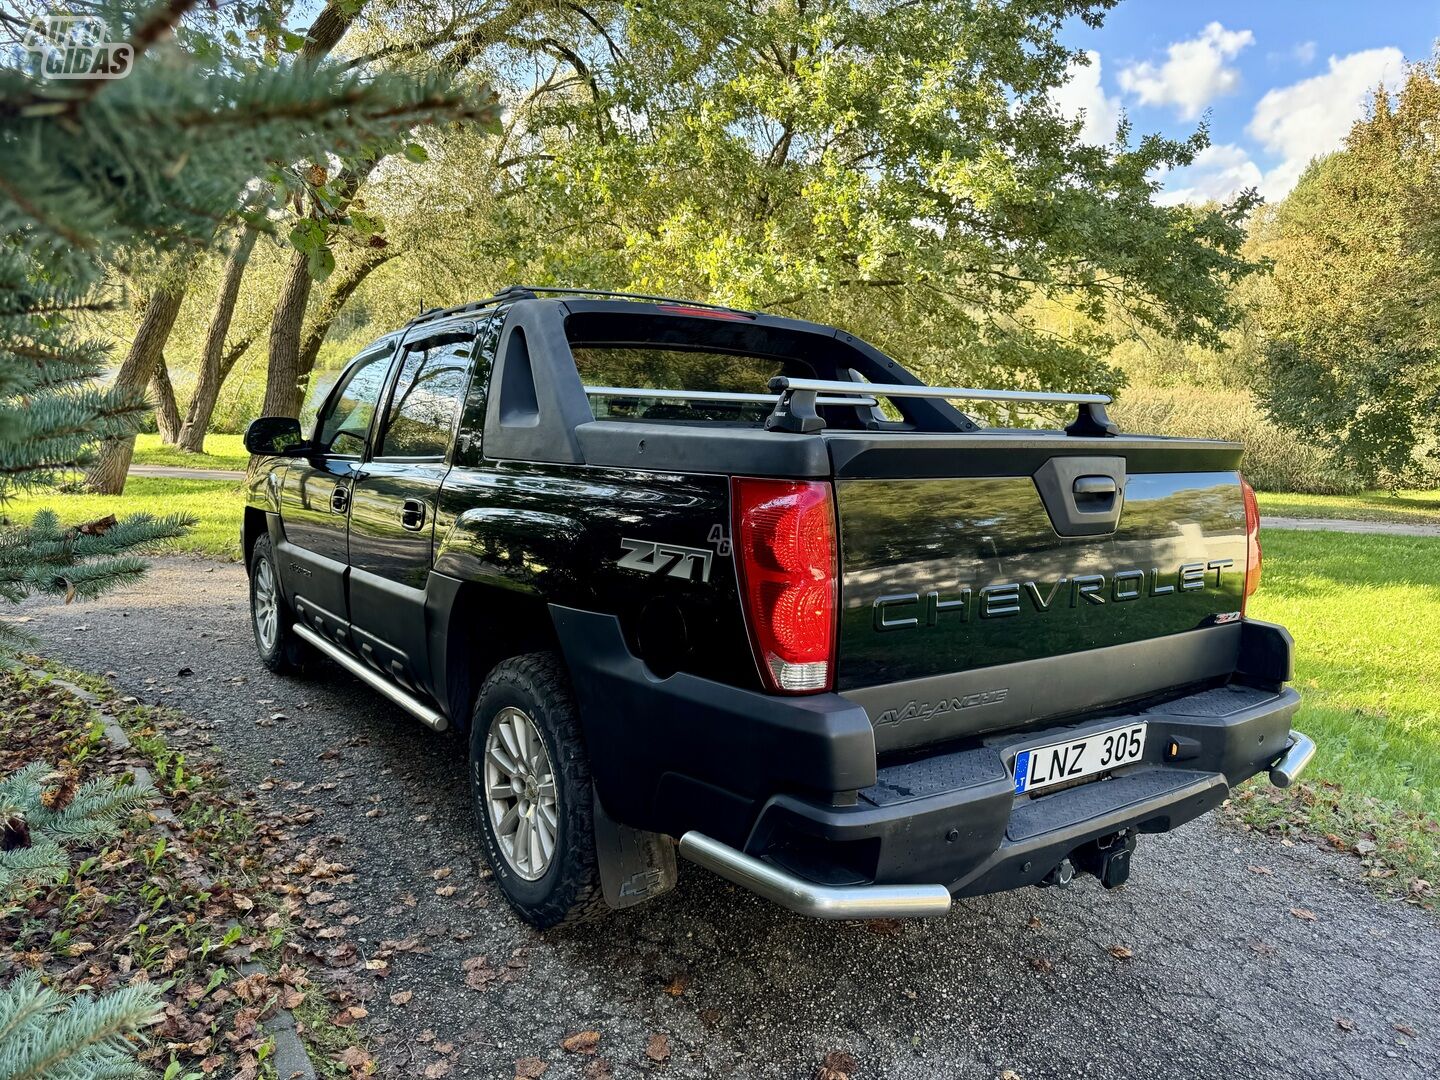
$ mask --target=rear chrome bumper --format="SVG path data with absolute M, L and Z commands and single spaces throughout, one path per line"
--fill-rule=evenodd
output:
M 1292 730 L 1289 737 L 1289 743 L 1286 750 L 1269 769 L 1269 778 L 1275 787 L 1288 788 L 1310 763 L 1316 751 L 1316 744 L 1311 738 L 1300 732 Z
M 823 919 L 854 919 L 941 916 L 949 911 L 952 899 L 949 890 L 942 884 L 890 884 L 831 886 L 811 882 L 695 831 L 685 832 L 679 842 L 679 853 L 687 859 L 762 897 L 800 914 Z

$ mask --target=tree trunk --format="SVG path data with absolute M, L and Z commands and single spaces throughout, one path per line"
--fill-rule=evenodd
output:
M 178 440 L 180 447 L 193 453 L 203 453 L 205 436 L 228 369 L 222 370 L 224 343 L 229 330 L 243 277 L 257 237 L 257 230 L 248 224 L 243 226 L 229 253 L 202 349 L 199 377 Z
M 254 340 L 255 334 L 248 334 L 228 347 L 221 360 L 219 382 L 222 387 L 229 375 L 240 358 L 247 351 Z
M 114 382 L 114 389 L 138 398 L 151 379 L 162 356 L 164 346 L 178 315 L 184 296 L 184 288 L 177 286 L 159 290 L 148 298 L 139 329 Z M 99 494 L 118 495 L 123 493 L 126 477 L 133 453 L 134 439 L 133 435 L 122 438 L 106 439 L 101 445 L 100 451 L 86 478 L 86 486 Z
M 389 248 L 376 250 L 348 268 L 323 300 L 314 320 L 306 330 L 299 351 L 299 367 L 302 396 L 306 390 L 321 347 L 333 323 L 358 288 L 370 273 L 399 253 Z
M 261 412 L 263 416 L 299 417 L 302 396 L 299 352 L 301 330 L 312 283 L 306 254 L 294 250 L 271 324 L 269 334 L 266 391 Z
M 157 428 L 163 444 L 175 445 L 179 437 L 181 422 L 174 388 L 169 376 L 167 363 L 163 351 L 157 362 L 149 383 L 150 397 L 154 403 Z

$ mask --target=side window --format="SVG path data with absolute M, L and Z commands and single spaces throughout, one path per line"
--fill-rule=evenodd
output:
M 329 411 L 318 418 L 315 444 L 322 453 L 350 456 L 363 455 L 372 419 L 377 408 L 388 370 L 390 350 L 386 348 L 360 358 L 348 373 L 337 395 L 331 399 Z
M 445 457 L 463 399 L 469 372 L 473 341 L 468 335 L 462 340 L 448 339 L 423 343 L 405 350 L 376 452 L 375 457 Z

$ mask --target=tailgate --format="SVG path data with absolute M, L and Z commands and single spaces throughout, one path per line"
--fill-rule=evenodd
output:
M 1238 645 L 1246 553 L 1244 507 L 1237 469 L 1240 450 L 1231 444 L 1152 438 L 1081 439 L 1018 435 L 832 437 L 841 560 L 841 618 L 836 689 L 868 708 L 881 751 L 909 747 L 1131 699 L 1233 671 Z

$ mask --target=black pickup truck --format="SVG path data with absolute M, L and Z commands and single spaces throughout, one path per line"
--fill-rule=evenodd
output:
M 1263 770 L 1285 787 L 1313 755 L 1313 741 L 1292 730 L 1291 640 L 1285 629 L 1244 616 L 1261 571 L 1257 508 L 1232 443 L 1119 434 L 1101 396 L 928 387 L 877 349 L 834 327 L 664 298 L 513 287 L 485 301 L 423 314 L 355 356 L 322 401 L 308 435 L 294 418 L 261 418 L 246 432 L 247 449 L 266 458 L 250 486 L 242 530 L 257 647 L 270 669 L 295 671 L 314 653 L 328 657 L 436 730 L 456 729 L 468 746 L 473 803 L 495 877 L 520 915 L 542 928 L 651 898 L 675 883 L 677 854 L 800 913 L 829 918 L 941 915 L 956 896 L 1068 882 L 1079 870 L 1112 887 L 1126 881 L 1138 834 L 1170 830 L 1219 805 L 1232 786 Z M 983 426 L 950 403 L 970 399 L 996 415 L 1020 407 L 1074 418 L 1062 429 Z

